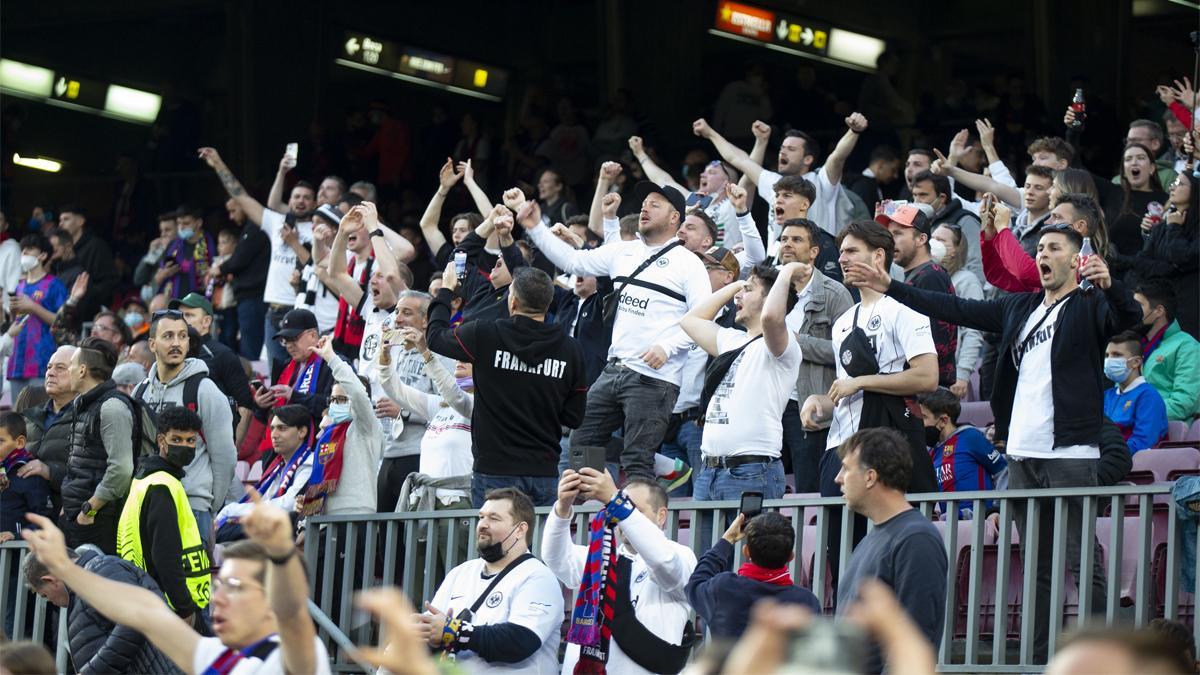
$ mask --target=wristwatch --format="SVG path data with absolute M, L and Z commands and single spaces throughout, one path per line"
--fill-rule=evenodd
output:
M 99 509 L 95 508 L 89 499 L 85 501 L 81 507 L 81 511 L 85 514 L 84 515 L 90 518 L 94 518 L 97 514 Z
M 369 233 L 371 238 L 378 237 L 384 237 L 384 233 L 382 228 L 377 228 Z

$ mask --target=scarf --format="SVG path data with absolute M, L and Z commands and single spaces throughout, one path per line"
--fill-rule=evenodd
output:
M 1142 343 L 1144 359 L 1148 359 L 1153 351 L 1160 345 L 1165 333 L 1170 326 L 1170 324 L 1165 326 L 1152 336 L 1148 336 L 1144 338 Z
M 632 502 L 619 493 L 609 504 L 591 519 L 589 529 L 589 545 L 579 592 L 567 636 L 567 642 L 581 645 L 579 659 L 573 672 L 577 675 L 605 673 L 611 632 L 611 623 L 615 610 L 617 567 L 617 542 L 615 528 L 634 508 Z
M 282 455 L 277 455 L 256 486 L 256 490 L 267 499 L 277 498 L 283 496 L 291 486 L 298 468 L 312 452 L 312 446 L 305 442 L 293 454 L 291 460 L 284 462 Z M 270 495 L 263 492 L 282 472 L 282 478 L 279 483 L 279 487 Z M 244 495 L 238 502 L 245 503 L 249 501 L 249 495 Z
M 165 281 L 160 290 L 170 298 L 177 298 L 200 289 L 200 282 L 207 274 L 212 261 L 212 252 L 214 248 L 208 233 L 203 233 L 194 245 L 187 241 L 177 238 L 169 244 L 164 254 L 163 265 L 170 260 L 179 265 L 179 273 Z
M 7 476 L 12 473 L 20 467 L 35 459 L 27 449 L 23 448 L 16 448 L 0 462 L 0 477 L 5 477 L 4 483 L 7 483 Z M 0 486 L 2 490 L 5 486 Z
M 794 584 L 786 566 L 779 568 L 768 568 L 762 567 L 752 562 L 747 561 L 740 566 L 737 575 L 757 581 L 780 586 L 790 586 Z
M 323 363 L 321 357 L 314 355 L 308 361 L 300 362 L 290 360 L 281 373 L 277 382 L 287 384 L 293 387 L 293 394 L 297 393 L 311 395 L 316 391 L 321 367 Z M 265 433 L 259 443 L 258 449 L 263 452 L 272 449 L 272 442 L 269 433 Z M 287 403 L 277 399 L 275 407 L 281 406 Z
M 351 422 L 329 425 L 321 434 L 316 443 L 317 452 L 309 479 L 297 501 L 297 510 L 302 517 L 323 513 L 326 505 L 326 500 L 337 488 L 342 470 L 344 457 L 344 449 L 348 428 Z

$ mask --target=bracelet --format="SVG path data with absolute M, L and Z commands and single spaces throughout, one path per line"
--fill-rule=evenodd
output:
M 736 217 L 740 219 L 749 215 L 750 215 L 751 211 L 747 209 L 747 211 L 740 213 L 736 213 Z
M 280 557 L 276 557 L 268 555 L 267 557 L 272 564 L 281 566 L 287 564 L 297 553 L 297 548 L 293 546 L 288 553 Z
M 452 619 L 448 619 L 444 625 L 443 631 L 441 637 L 441 643 L 443 648 L 449 648 L 457 641 L 462 624 L 462 620 L 457 618 Z
M 382 228 L 377 228 L 369 233 L 371 238 L 378 237 L 383 237 L 385 236 L 383 232 Z

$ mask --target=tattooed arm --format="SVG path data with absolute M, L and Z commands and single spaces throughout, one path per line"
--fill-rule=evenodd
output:
M 216 173 L 230 197 L 238 203 L 244 211 L 248 219 L 256 224 L 261 225 L 264 208 L 262 204 L 247 193 L 242 185 L 225 164 L 216 149 L 209 147 L 199 148 L 199 155 Z

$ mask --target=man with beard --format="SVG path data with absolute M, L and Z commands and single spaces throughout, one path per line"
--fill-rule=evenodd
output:
M 533 504 L 525 494 L 514 488 L 501 488 L 488 493 L 479 512 L 476 547 L 480 557 L 463 563 L 450 571 L 423 613 L 414 616 L 417 634 L 433 648 L 454 655 L 458 663 L 470 672 L 488 672 L 492 669 L 548 675 L 559 672 L 558 653 L 564 599 L 558 581 L 550 570 L 529 552 L 535 518 Z
M 142 400 L 156 413 L 168 406 L 180 405 L 196 413 L 202 420 L 202 434 L 196 446 L 194 458 L 185 466 L 186 474 L 182 479 L 201 537 L 207 545 L 210 540 L 213 516 L 225 504 L 227 491 L 232 483 L 237 459 L 231 409 L 227 398 L 209 376 L 208 366 L 199 358 L 187 358 L 190 342 L 188 325 L 181 310 L 166 310 L 156 314 L 150 329 L 149 345 L 155 356 L 155 368 L 151 370 L 149 378 L 134 390 L 133 397 Z
M 238 202 L 249 221 L 260 226 L 270 239 L 271 255 L 264 296 L 268 309 L 264 323 L 264 337 L 272 363 L 272 375 L 287 361 L 286 351 L 274 340 L 285 315 L 293 308 L 297 293 L 291 283 L 292 272 L 298 267 L 296 263 L 307 264 L 311 255 L 303 246 L 312 243 L 312 213 L 316 204 L 316 192 L 310 184 L 300 180 L 292 189 L 286 214 L 267 208 L 247 193 L 242 185 L 225 164 L 215 148 L 205 147 L 199 149 L 199 155 L 217 174 L 230 197 Z
M 574 610 L 562 673 L 594 672 L 597 664 L 614 673 L 671 673 L 680 671 L 692 647 L 690 631 L 686 630 L 690 608 L 684 588 L 697 562 L 691 549 L 669 539 L 662 530 L 667 521 L 668 494 L 658 483 L 635 477 L 618 491 L 610 474 L 585 467 L 579 472 L 567 469 L 559 482 L 558 498 L 546 524 L 541 547 L 547 565 L 568 589 L 579 589 L 580 595 Z M 580 496 L 599 501 L 604 507 L 593 517 L 592 546 L 573 544 L 570 529 L 574 501 Z M 606 538 L 603 550 L 615 572 L 604 575 L 589 558 L 589 548 Z

